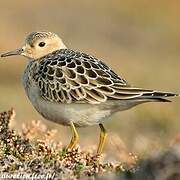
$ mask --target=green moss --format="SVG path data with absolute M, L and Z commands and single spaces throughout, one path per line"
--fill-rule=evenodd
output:
M 84 166 L 83 164 L 79 162 L 79 163 L 76 164 L 74 170 L 74 174 L 78 176 L 81 176 L 79 175 L 83 172 L 80 172 L 83 170 Z

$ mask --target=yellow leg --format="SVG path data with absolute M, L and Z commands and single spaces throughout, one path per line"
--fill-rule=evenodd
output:
M 107 137 L 107 133 L 103 125 L 101 124 L 99 124 L 100 130 L 101 130 L 100 135 L 100 139 L 98 148 L 97 153 L 98 154 L 100 155 L 102 152 L 104 147 L 105 141 Z
M 76 145 L 78 141 L 79 137 L 79 136 L 73 123 L 72 121 L 70 124 L 71 131 L 72 129 L 72 135 L 73 133 L 70 144 L 67 146 L 67 150 L 68 149 L 72 150 Z

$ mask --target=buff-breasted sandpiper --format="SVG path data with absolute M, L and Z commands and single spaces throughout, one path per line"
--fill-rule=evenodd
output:
M 35 108 L 44 118 L 57 123 L 70 126 L 72 130 L 72 138 L 70 143 L 67 148 L 72 149 L 78 143 L 78 134 L 75 127 L 80 127 L 99 124 L 101 130 L 100 135 L 100 139 L 97 153 L 101 155 L 107 134 L 103 124 L 110 116 L 116 112 L 126 110 L 140 104 L 147 102 L 169 102 L 165 97 L 176 96 L 176 94 L 138 88 L 130 86 L 127 82 L 115 73 L 111 68 L 95 57 L 78 51 L 72 50 L 67 48 L 62 41 L 56 34 L 49 32 L 33 32 L 27 36 L 25 43 L 22 47 L 13 51 L 1 54 L 1 57 L 16 55 L 21 55 L 27 57 L 29 61 L 23 75 L 23 82 L 26 94 Z

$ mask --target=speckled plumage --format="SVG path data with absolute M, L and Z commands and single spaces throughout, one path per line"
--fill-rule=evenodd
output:
M 41 58 L 36 61 L 31 61 L 27 69 L 29 72 L 29 77 L 28 81 L 34 81 L 39 88 L 41 96 L 48 101 L 62 103 L 83 103 L 98 104 L 106 101 L 107 100 L 119 100 L 132 99 L 140 97 L 155 98 L 158 92 L 151 90 L 147 90 L 136 88 L 131 87 L 125 80 L 120 77 L 111 69 L 101 61 L 94 57 L 90 55 L 76 51 L 68 49 L 62 49 L 56 51 Z M 25 82 L 29 84 L 31 82 Z M 164 93 L 158 95 L 163 95 Z

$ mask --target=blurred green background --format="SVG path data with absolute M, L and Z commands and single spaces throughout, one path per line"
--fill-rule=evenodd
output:
M 135 86 L 180 93 L 180 25 L 179 21 L 180 17 L 180 2 L 176 0 L 171 1 L 167 0 L 138 0 L 134 1 L 126 0 L 113 0 L 109 1 L 103 0 L 90 0 L 62 1 L 58 0 L 44 1 L 33 0 L 29 1 L 20 0 L 16 1 L 8 0 L 0 2 L 0 52 L 14 49 L 22 45 L 26 35 L 33 31 L 51 31 L 57 33 L 63 40 L 67 47 L 80 50 L 94 55 L 102 59 L 131 84 Z M 112 121 L 107 122 L 105 125 L 110 134 L 106 151 L 114 149 L 119 150 L 118 146 L 124 143 L 128 150 L 143 154 L 160 147 L 164 147 L 172 142 L 175 137 L 180 133 L 180 120 L 179 116 L 180 104 L 180 98 L 175 98 L 172 103 L 156 103 L 141 105 L 135 108 L 125 112 L 121 112 L 112 117 Z M 43 119 L 33 108 L 25 95 L 21 81 L 23 71 L 27 60 L 22 57 L 13 57 L 0 60 L 0 111 L 6 110 L 12 107 L 16 110 L 15 128 L 21 128 L 22 122 L 29 122 L 34 119 Z M 79 129 L 81 135 L 85 135 L 80 142 L 81 146 L 86 146 L 96 142 L 99 131 L 98 127 L 89 127 Z M 69 141 L 70 135 L 69 129 L 46 121 L 49 128 L 56 128 L 60 129 L 57 138 L 65 144 Z

